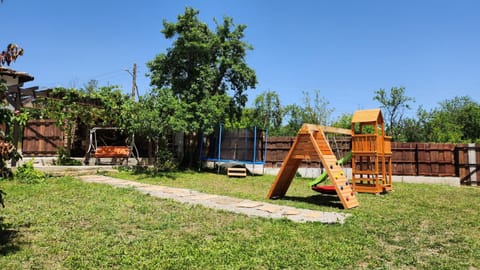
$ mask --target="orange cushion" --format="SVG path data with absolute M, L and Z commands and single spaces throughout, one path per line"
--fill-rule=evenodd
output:
M 100 146 L 99 148 L 98 146 L 94 154 L 94 157 L 99 158 L 113 158 L 117 157 L 126 158 L 130 156 L 130 148 L 127 146 Z

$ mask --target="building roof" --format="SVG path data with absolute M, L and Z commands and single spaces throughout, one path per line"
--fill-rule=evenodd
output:
M 4 67 L 0 67 L 0 76 L 9 76 L 14 78 L 18 77 L 19 79 L 19 83 L 23 83 L 27 82 L 35 80 L 33 79 L 35 78 L 31 75 L 25 72 L 21 72 L 10 69 Z
M 367 110 L 361 110 L 355 111 L 355 112 L 352 118 L 352 123 L 372 123 L 376 122 L 379 123 L 383 123 L 383 117 L 380 109 L 371 109 Z

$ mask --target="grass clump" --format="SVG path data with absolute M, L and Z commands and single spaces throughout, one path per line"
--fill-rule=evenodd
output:
M 44 173 L 35 169 L 34 168 L 33 164 L 33 160 L 31 160 L 27 162 L 18 167 L 14 174 L 14 179 L 21 183 L 31 184 L 35 184 L 45 182 L 45 181 L 47 177 Z

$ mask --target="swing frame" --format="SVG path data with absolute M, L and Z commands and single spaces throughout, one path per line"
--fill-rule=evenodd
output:
M 135 136 L 133 133 L 131 136 L 131 140 L 130 145 L 119 145 L 121 146 L 105 145 L 99 146 L 98 144 L 97 131 L 102 130 L 122 130 L 121 128 L 115 127 L 95 127 L 90 130 L 89 139 L 89 147 L 86 154 L 85 164 L 88 164 L 90 157 L 95 157 L 95 164 L 97 165 L 101 164 L 100 159 L 103 158 L 112 158 L 111 163 L 114 164 L 119 160 L 121 165 L 125 159 L 127 166 L 128 164 L 128 158 L 132 157 L 136 159 L 138 164 L 138 156 L 139 158 L 138 150 L 135 144 Z

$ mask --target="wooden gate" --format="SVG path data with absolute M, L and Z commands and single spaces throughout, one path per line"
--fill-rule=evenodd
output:
M 22 152 L 23 156 L 56 156 L 58 152 L 58 149 L 64 145 L 63 137 L 63 131 L 59 127 L 55 125 L 55 121 L 51 120 L 29 120 L 24 130 L 22 146 Z
M 457 144 L 455 151 L 457 165 L 458 174 L 463 185 L 471 185 L 480 186 L 480 163 L 480 144 Z

